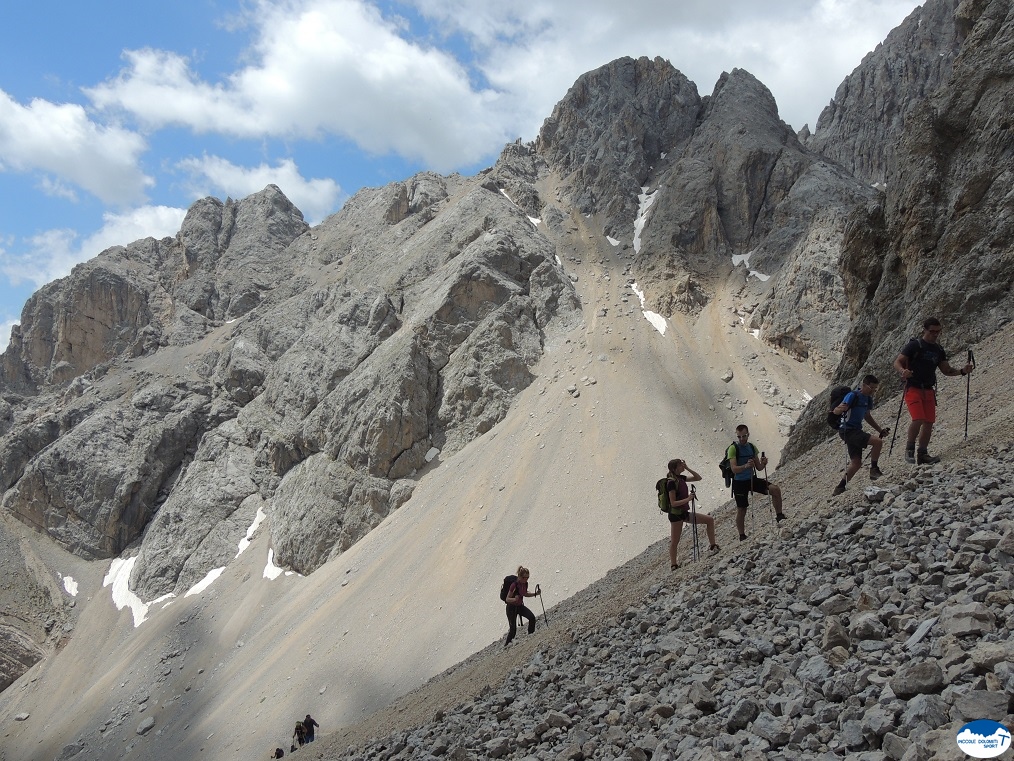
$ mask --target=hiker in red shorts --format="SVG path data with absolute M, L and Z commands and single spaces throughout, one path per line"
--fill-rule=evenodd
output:
M 924 321 L 922 335 L 907 342 L 894 362 L 894 367 L 906 382 L 905 399 L 911 417 L 906 446 L 906 459 L 909 463 L 928 464 L 939 462 L 940 458 L 928 454 L 928 447 L 936 417 L 936 369 L 949 376 L 967 375 L 974 367 L 970 362 L 960 369 L 953 368 L 947 361 L 947 354 L 938 342 L 942 327 L 939 319 L 932 317 Z M 915 448 L 918 442 L 918 454 Z

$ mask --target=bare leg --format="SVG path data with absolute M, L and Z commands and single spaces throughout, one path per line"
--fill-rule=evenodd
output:
M 671 568 L 675 568 L 677 565 L 677 550 L 681 535 L 683 523 L 681 522 L 670 522 L 671 532 L 669 552 Z
M 878 461 L 881 453 L 884 441 L 880 438 L 873 435 L 870 440 L 871 452 L 871 461 Z
M 776 515 L 782 513 L 782 497 L 780 487 L 769 484 L 768 491 L 771 496 Z

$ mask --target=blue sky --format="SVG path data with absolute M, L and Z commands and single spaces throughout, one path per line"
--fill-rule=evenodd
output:
M 663 56 L 709 94 L 721 73 L 737 67 L 750 71 L 773 91 L 783 119 L 797 129 L 815 120 L 843 78 L 919 3 L 906 0 L 545 0 L 538 3 L 504 0 L 181 0 L 171 3 L 36 0 L 31 3 L 5 3 L 0 12 L 0 350 L 30 293 L 109 246 L 176 233 L 188 206 L 203 195 L 240 198 L 275 182 L 314 224 L 336 210 L 357 189 L 403 179 L 422 169 L 470 174 L 493 162 L 504 144 L 519 137 L 529 141 L 577 77 L 620 56 Z

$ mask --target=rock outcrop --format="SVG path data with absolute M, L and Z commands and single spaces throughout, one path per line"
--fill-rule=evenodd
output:
M 850 219 L 841 262 L 849 306 L 849 326 L 834 379 L 849 382 L 867 371 L 887 379 L 894 376 L 891 364 L 907 338 L 918 333 L 925 316 L 938 316 L 946 327 L 940 341 L 954 359 L 964 359 L 966 347 L 1009 323 L 1014 306 L 1008 285 L 1014 275 L 1014 262 L 1009 255 L 1014 245 L 1014 215 L 1010 199 L 1014 158 L 1014 112 L 1010 106 L 1014 99 L 1014 10 L 1008 2 L 962 3 L 956 15 L 966 32 L 949 78 L 929 97 L 908 108 L 904 129 L 895 146 L 895 158 L 883 203 Z M 784 455 L 792 456 L 806 450 L 823 431 L 824 399 L 818 398 L 804 416 Z
M 839 163 L 864 182 L 884 188 L 894 162 L 897 139 L 904 129 L 909 108 L 923 101 L 951 76 L 953 63 L 968 30 L 969 14 L 974 12 L 975 3 L 960 3 L 956 0 L 930 0 L 914 10 L 842 83 L 828 106 L 820 114 L 813 135 L 804 126 L 803 141 L 807 147 Z
M 115 556 L 140 539 L 132 586 L 145 598 L 185 589 L 228 560 L 260 510 L 271 516 L 276 561 L 306 573 L 350 546 L 411 495 L 413 477 L 433 450 L 453 452 L 503 419 L 515 394 L 529 384 L 547 332 L 581 318 L 573 287 L 554 262 L 554 249 L 518 207 L 486 178 L 465 179 L 423 174 L 403 183 L 360 192 L 337 214 L 312 231 L 276 187 L 237 202 L 200 201 L 191 208 L 176 239 L 140 242 L 105 252 L 29 301 L 19 340 L 4 354 L 4 386 L 23 395 L 9 395 L 2 450 L 3 509 L 86 558 Z M 533 154 L 522 146 L 510 146 L 493 175 L 521 188 L 536 172 Z M 87 337 L 72 315 L 82 304 L 107 306 L 82 315 Z
M 535 148 L 557 180 L 558 195 L 581 212 L 601 215 L 603 233 L 635 248 L 633 271 L 653 312 L 697 314 L 734 270 L 734 261 L 744 263 L 734 276 L 743 286 L 743 300 L 753 305 L 750 328 L 760 331 L 761 338 L 829 373 L 835 366 L 842 336 L 848 326 L 847 303 L 839 262 L 849 216 L 876 204 L 877 193 L 835 164 L 806 150 L 780 117 L 772 94 L 749 73 L 738 69 L 722 76 L 710 97 L 700 99 L 694 86 L 665 60 L 618 60 L 580 78 L 543 126 Z

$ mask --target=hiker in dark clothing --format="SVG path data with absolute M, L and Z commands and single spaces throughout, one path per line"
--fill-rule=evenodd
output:
M 909 463 L 928 464 L 939 462 L 941 458 L 929 455 L 928 447 L 936 417 L 936 368 L 948 376 L 966 375 L 972 372 L 974 365 L 970 362 L 960 369 L 953 368 L 947 361 L 947 354 L 938 342 L 942 327 L 939 319 L 931 317 L 924 321 L 922 335 L 907 342 L 894 362 L 894 366 L 906 383 L 904 399 L 911 417 L 906 446 L 906 459 Z M 918 456 L 915 450 L 918 442 Z
M 884 438 L 890 429 L 880 427 L 871 414 L 874 403 L 873 397 L 879 385 L 878 379 L 872 375 L 866 375 L 858 390 L 850 391 L 839 405 L 832 410 L 834 414 L 843 416 L 838 436 L 846 443 L 850 461 L 844 477 L 834 490 L 833 495 L 844 493 L 848 482 L 861 467 L 863 449 L 867 446 L 871 447 L 870 479 L 875 480 L 884 475 L 878 466 L 878 461 Z M 865 432 L 862 427 L 864 420 L 878 431 L 878 436 Z
M 305 738 L 306 743 L 312 743 L 315 738 L 315 727 L 319 727 L 319 724 L 312 718 L 310 714 L 307 714 L 302 723 L 304 728 Z
M 510 584 L 506 599 L 506 612 L 509 624 L 509 631 L 504 645 L 505 649 L 515 637 L 517 628 L 516 621 L 518 615 L 528 620 L 528 634 L 534 633 L 536 626 L 536 615 L 524 605 L 524 598 L 537 596 L 540 592 L 538 584 L 535 592 L 528 592 L 529 569 L 519 565 L 517 572 L 517 579 Z
M 276 748 L 271 758 L 279 759 L 284 757 L 284 749 L 280 748 Z
M 684 522 L 689 523 L 703 524 L 706 530 L 711 552 L 717 552 L 719 548 L 716 542 L 714 517 L 698 514 L 690 508 L 694 497 L 686 483 L 701 480 L 701 476 L 687 465 L 685 461 L 680 459 L 673 459 L 668 462 L 668 477 L 666 485 L 670 509 L 668 514 L 671 532 L 669 552 L 672 571 L 678 569 L 677 550 Z M 683 475 L 684 471 L 689 472 L 689 476 Z
M 306 741 L 304 724 L 300 721 L 297 721 L 295 725 L 294 736 L 295 743 L 298 747 L 302 747 Z

